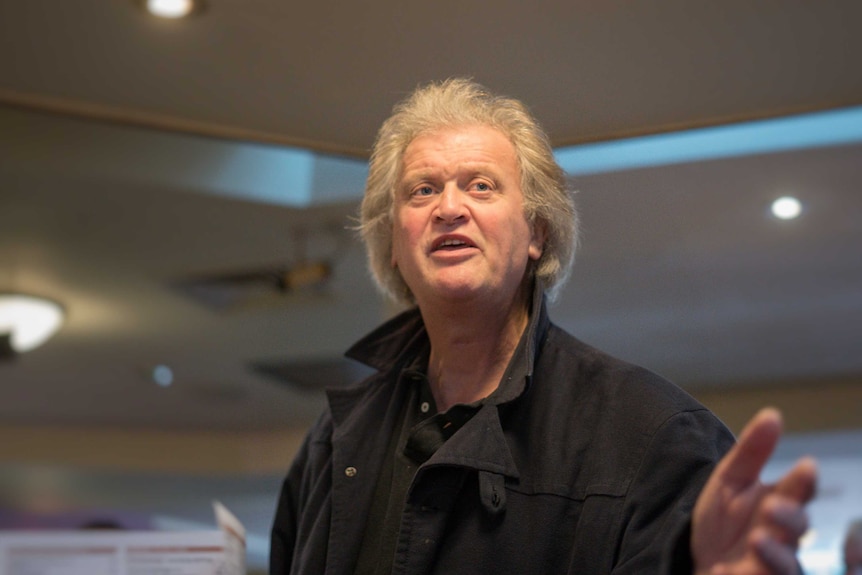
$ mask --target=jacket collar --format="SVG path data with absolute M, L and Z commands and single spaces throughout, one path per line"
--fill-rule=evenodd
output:
M 418 307 L 413 307 L 391 318 L 358 341 L 345 352 L 345 356 L 358 361 L 380 371 L 387 371 L 396 365 L 411 361 L 416 354 L 429 345 L 428 338 Z
M 418 308 L 414 307 L 387 321 L 364 337 L 346 351 L 345 356 L 381 371 L 407 367 L 417 355 L 427 349 L 429 345 L 427 333 Z M 533 286 L 531 297 L 530 319 L 506 370 L 500 385 L 485 401 L 496 405 L 506 403 L 521 395 L 531 379 L 537 354 L 550 326 L 543 286 L 537 280 Z

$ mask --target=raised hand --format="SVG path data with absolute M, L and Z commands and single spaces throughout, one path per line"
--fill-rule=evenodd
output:
M 804 505 L 814 496 L 817 472 L 813 458 L 803 458 L 775 484 L 764 484 L 759 480 L 760 473 L 776 446 L 782 430 L 781 414 L 775 409 L 765 408 L 755 415 L 742 432 L 737 444 L 719 463 L 699 496 L 693 513 L 691 546 L 696 575 L 796 575 L 799 571 L 796 555 L 799 539 L 808 528 L 808 520 Z

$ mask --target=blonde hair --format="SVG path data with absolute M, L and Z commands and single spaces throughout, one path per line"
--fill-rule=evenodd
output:
M 469 125 L 485 125 L 498 130 L 512 142 L 519 163 L 525 215 L 530 225 L 541 226 L 545 232 L 545 240 L 541 257 L 532 266 L 531 272 L 541 281 L 549 297 L 553 298 L 568 277 L 577 244 L 578 218 L 564 172 L 555 161 L 548 137 L 524 105 L 515 99 L 491 94 L 482 86 L 470 80 L 456 78 L 418 88 L 408 97 L 394 107 L 392 115 L 382 124 L 372 151 L 364 197 L 361 208 L 359 231 L 367 246 L 369 265 L 376 282 L 384 292 L 402 303 L 414 303 L 413 295 L 396 268 L 391 266 L 394 194 L 401 175 L 403 154 L 408 146 L 417 136 L 441 129 Z

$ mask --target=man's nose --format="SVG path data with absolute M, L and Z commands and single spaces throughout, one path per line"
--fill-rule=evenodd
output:
M 468 212 L 464 202 L 464 195 L 457 185 L 451 183 L 446 185 L 440 194 L 435 215 L 438 219 L 447 223 L 451 223 L 467 217 Z

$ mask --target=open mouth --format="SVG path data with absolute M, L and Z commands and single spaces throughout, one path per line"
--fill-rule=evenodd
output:
M 452 237 L 446 237 L 438 240 L 434 243 L 432 251 L 455 251 L 466 248 L 475 247 L 471 242 L 464 238 Z

